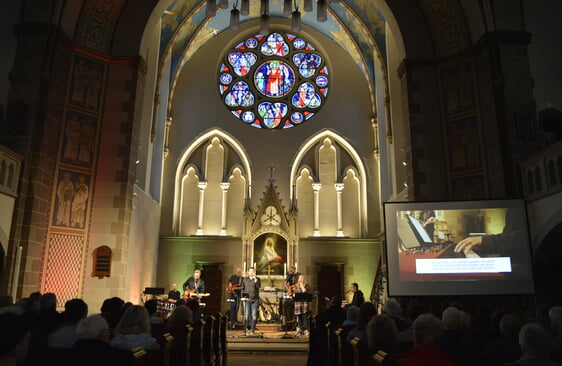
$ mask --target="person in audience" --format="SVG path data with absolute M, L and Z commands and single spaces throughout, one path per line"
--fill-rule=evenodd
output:
M 317 328 L 323 327 L 329 322 L 335 326 L 339 326 L 345 321 L 346 317 L 345 311 L 341 308 L 342 300 L 342 295 L 337 295 L 332 297 L 330 301 L 330 306 L 324 311 L 318 314 L 316 318 Z
M 441 350 L 438 346 L 441 340 L 443 329 L 442 322 L 432 314 L 427 313 L 418 316 L 413 325 L 414 335 L 414 349 L 403 357 L 396 360 L 396 366 L 453 366 L 455 365 Z
M 516 361 L 516 362 L 505 364 L 511 366 L 559 366 L 559 364 L 550 360 L 549 359 L 549 352 L 551 351 L 552 339 L 550 334 L 544 327 L 537 323 L 526 323 L 521 329 L 519 333 L 519 343 L 523 352 L 523 357 Z
M 76 327 L 76 331 L 78 339 L 72 347 L 69 353 L 63 355 L 59 361 L 59 366 L 117 366 L 125 364 L 124 356 L 109 345 L 110 333 L 107 322 L 103 316 L 96 314 L 80 320 Z
M 192 311 L 188 306 L 184 305 L 180 305 L 175 308 L 172 312 L 167 321 L 163 329 L 170 330 L 182 329 L 189 324 L 193 324 L 193 315 Z
M 376 309 L 373 304 L 369 302 L 366 302 L 361 305 L 356 327 L 349 332 L 347 336 L 347 340 L 348 342 L 355 338 L 358 338 L 367 344 L 366 326 L 373 316 L 377 314 Z
M 343 322 L 342 327 L 344 330 L 345 334 L 349 333 L 353 328 L 355 328 L 359 314 L 360 308 L 355 306 L 351 306 L 347 309 L 346 314 L 346 320 Z
M 13 299 L 11 296 L 7 295 L 4 295 L 0 296 L 0 308 L 1 308 L 14 305 Z
M 505 314 L 500 321 L 499 327 L 502 338 L 490 344 L 489 345 L 487 351 L 491 359 L 497 360 L 503 364 L 517 360 L 521 354 L 521 348 L 518 341 L 518 335 L 522 325 L 521 319 L 516 314 Z
M 562 363 L 562 306 L 553 306 L 549 311 L 549 316 L 552 334 L 553 335 L 552 346 L 552 350 L 551 359 L 559 363 Z
M 442 315 L 442 320 L 444 328 L 444 333 L 440 345 L 444 353 L 452 360 L 463 360 L 474 356 L 474 354 L 477 350 L 477 346 L 473 339 L 472 339 L 466 335 L 466 330 L 467 320 L 464 312 L 452 306 L 445 309 Z
M 116 326 L 120 319 L 122 315 L 124 310 L 124 306 L 125 302 L 118 297 L 112 297 L 114 298 L 109 298 L 104 301 L 100 310 L 102 315 L 106 320 L 110 329 L 113 330 Z
M 38 320 L 31 333 L 30 343 L 30 347 L 42 347 L 47 345 L 47 341 L 49 334 L 53 332 L 62 325 L 64 318 L 56 309 L 56 295 L 53 293 L 46 293 L 41 296 Z
M 382 314 L 377 314 L 371 318 L 367 325 L 366 330 L 369 351 L 373 354 L 381 350 L 387 353 L 400 353 L 399 347 L 400 341 L 399 334 L 394 321 L 386 315 Z
M 147 350 L 160 349 L 156 339 L 150 336 L 151 333 L 148 313 L 145 307 L 140 305 L 130 305 L 124 312 L 120 320 L 115 329 L 115 334 L 110 343 L 114 348 L 121 349 L 129 349 L 137 347 Z
M 0 323 L 1 327 L 0 336 L 0 365 L 5 366 L 9 366 L 24 365 L 29 345 L 30 332 L 31 326 L 22 315 L 23 311 L 19 311 L 18 313 L 12 311 L 18 311 L 12 308 L 5 307 L 0 314 Z
M 155 299 L 151 299 L 146 301 L 144 305 L 149 315 L 149 319 L 151 324 L 161 325 L 164 324 L 164 320 L 162 318 L 158 313 L 157 315 L 157 302 Z
M 394 321 L 397 328 L 399 332 L 401 332 L 407 329 L 408 325 L 406 321 L 400 317 L 400 303 L 393 299 L 388 299 L 383 306 L 383 313 L 387 315 L 391 319 Z
M 399 333 L 401 344 L 406 346 L 410 351 L 413 347 L 413 323 L 419 315 L 426 313 L 426 308 L 422 304 L 415 302 L 410 305 L 408 313 L 408 319 L 407 324 L 409 324 L 407 328 Z
M 76 326 L 79 321 L 87 316 L 88 310 L 87 304 L 82 299 L 73 299 L 65 302 L 65 310 L 63 314 L 65 321 L 62 326 L 48 336 L 47 347 L 67 348 L 71 348 L 78 339 L 76 330 Z

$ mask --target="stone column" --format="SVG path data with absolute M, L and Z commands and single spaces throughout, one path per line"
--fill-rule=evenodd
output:
M 221 218 L 221 228 L 220 235 L 227 235 L 226 221 L 227 219 L 227 200 L 228 190 L 230 186 L 230 183 L 221 183 L 220 186 L 222 190 L 222 197 Z
M 342 183 L 335 183 L 335 187 L 337 196 L 337 229 L 336 236 L 344 236 L 342 218 L 342 192 L 344 188 L 344 184 Z
M 198 185 L 199 191 L 199 200 L 198 221 L 198 227 L 196 233 L 196 235 L 203 235 L 204 231 L 203 230 L 203 223 L 204 205 L 205 191 L 207 186 L 207 182 L 198 182 L 197 187 Z
M 312 187 L 314 191 L 314 227 L 313 236 L 320 236 L 319 225 L 319 192 L 323 184 L 319 183 L 314 183 L 313 182 Z

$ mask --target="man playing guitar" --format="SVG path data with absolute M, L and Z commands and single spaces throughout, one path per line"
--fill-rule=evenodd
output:
M 205 294 L 205 283 L 201 276 L 201 271 L 198 269 L 194 271 L 194 275 L 186 280 L 183 285 L 184 295 L 184 300 L 188 300 L 188 299 L 192 298 L 201 303 L 201 296 L 206 296 L 209 294 Z
M 291 266 L 288 273 L 287 273 L 285 281 L 285 287 L 287 291 L 287 295 L 291 297 L 294 293 L 294 289 L 295 289 L 299 274 L 296 270 L 296 266 Z
M 236 268 L 235 274 L 234 274 L 229 278 L 226 289 L 226 293 L 229 295 L 230 311 L 230 322 L 232 327 L 234 327 L 234 324 L 238 323 L 237 315 L 239 310 L 240 302 L 240 293 L 242 281 L 242 272 L 241 268 Z

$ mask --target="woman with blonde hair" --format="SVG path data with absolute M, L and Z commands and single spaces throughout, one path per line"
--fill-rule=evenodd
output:
M 132 305 L 126 309 L 115 329 L 115 335 L 110 343 L 112 347 L 119 349 L 129 349 L 137 347 L 147 350 L 160 349 L 156 339 L 150 336 L 150 325 L 148 313 L 145 307 L 140 305 Z
M 308 335 L 308 317 L 309 307 L 308 301 L 294 301 L 294 314 L 297 319 L 297 334 L 301 334 Z M 299 274 L 297 282 L 294 290 L 294 294 L 298 294 L 307 293 L 309 289 L 309 285 L 306 283 L 304 275 Z

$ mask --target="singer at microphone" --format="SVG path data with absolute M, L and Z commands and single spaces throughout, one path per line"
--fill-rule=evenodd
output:
M 242 282 L 241 288 L 242 298 L 247 296 L 247 300 L 244 304 L 244 328 L 246 331 L 249 321 L 251 326 L 250 334 L 254 333 L 257 320 L 259 303 L 260 302 L 259 295 L 259 289 L 261 286 L 261 282 L 259 277 L 256 277 L 255 268 L 252 267 L 248 269 L 248 277 L 243 277 Z

